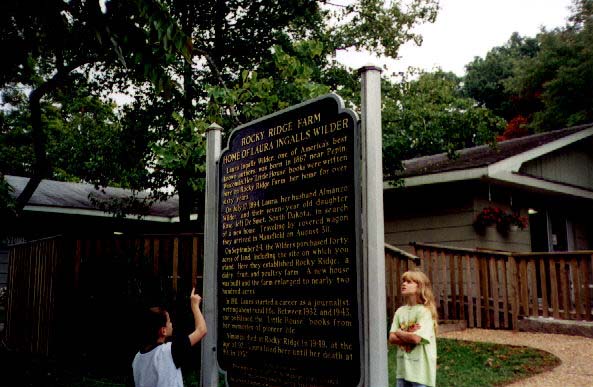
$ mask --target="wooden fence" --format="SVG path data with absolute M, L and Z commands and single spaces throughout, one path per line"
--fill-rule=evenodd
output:
M 559 319 L 593 321 L 591 292 L 593 288 L 593 251 L 556 252 L 552 253 L 517 253 L 489 251 L 416 243 L 414 247 L 420 262 L 419 268 L 427 274 L 432 282 L 440 318 L 446 320 L 467 320 L 468 327 L 518 329 L 518 318 L 530 316 L 552 317 Z M 399 286 L 394 286 L 392 281 L 398 278 L 403 267 L 409 267 L 413 257 L 390 254 L 386 251 L 388 310 L 391 314 L 399 301 Z
M 201 291 L 203 259 L 202 234 L 175 235 L 110 236 L 101 238 L 77 239 L 57 237 L 11 246 L 9 256 L 9 269 L 6 338 L 9 348 L 23 352 L 52 354 L 57 346 L 66 350 L 65 341 L 88 347 L 105 345 L 114 342 L 112 332 L 104 328 L 117 323 L 122 335 L 135 331 L 132 315 L 138 308 L 156 304 L 167 305 L 180 329 L 193 324 L 186 297 L 193 286 Z M 418 243 L 414 245 L 417 257 L 387 245 L 385 249 L 386 263 L 387 310 L 390 317 L 401 303 L 400 276 L 404 271 L 419 267 L 431 278 L 440 317 L 446 320 L 466 320 L 469 327 L 516 329 L 519 317 L 538 316 L 592 321 L 593 251 L 550 253 L 513 253 L 464 249 Z M 128 321 L 129 326 L 120 326 Z M 78 346 L 79 352 L 86 349 Z
M 62 250 L 61 241 L 54 238 L 49 238 L 12 247 L 9 254 L 8 291 L 6 323 L 6 336 L 9 347 L 19 352 L 40 353 L 45 354 L 49 353 L 52 333 L 55 329 L 55 309 L 60 265 L 62 258 Z
M 119 331 L 118 335 L 124 336 L 137 331 L 132 315 L 140 308 L 158 304 L 165 305 L 176 318 L 176 328 L 193 324 L 189 307 L 189 293 L 194 286 L 201 292 L 202 283 L 203 251 L 201 234 L 175 235 L 109 236 L 84 239 L 73 239 L 60 236 L 11 246 L 9 254 L 9 282 L 6 338 L 9 348 L 17 351 L 50 355 L 58 350 L 73 349 L 81 353 L 90 353 L 89 348 L 105 346 L 116 341 L 112 332 Z M 115 329 L 106 329 L 115 325 Z

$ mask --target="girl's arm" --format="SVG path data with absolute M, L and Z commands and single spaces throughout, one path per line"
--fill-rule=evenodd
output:
M 415 325 L 411 327 L 408 331 L 404 331 L 399 329 L 394 332 L 390 332 L 389 341 L 392 344 L 401 345 L 409 343 L 418 344 L 422 339 L 418 336 L 412 333 L 416 331 L 421 328 L 419 324 L 415 324 Z M 411 341 L 401 336 L 399 332 L 401 332 L 410 335 L 409 338 L 414 337 L 418 337 L 418 341 Z M 417 339 L 412 339 L 415 340 Z
M 422 338 L 414 333 L 412 332 L 408 332 L 401 330 L 397 330 L 396 332 L 392 333 L 390 333 L 390 343 L 391 341 L 391 335 L 395 335 L 399 341 L 400 340 L 403 343 L 418 344 L 421 342 Z
M 395 332 L 390 332 L 389 337 L 389 342 L 390 344 L 399 345 L 403 345 L 404 343 L 396 334 Z

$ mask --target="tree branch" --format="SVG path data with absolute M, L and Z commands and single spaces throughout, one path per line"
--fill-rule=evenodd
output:
M 193 50 L 199 54 L 205 57 L 211 70 L 217 79 L 220 84 L 224 89 L 228 91 L 226 84 L 216 64 L 209 54 L 204 50 L 197 48 L 194 46 Z M 230 108 L 231 115 L 237 124 L 243 124 L 239 119 L 234 106 L 229 104 L 229 110 Z
M 67 79 L 71 71 L 87 62 L 82 61 L 65 66 L 60 66 L 60 70 L 51 78 L 32 91 L 29 97 L 29 107 L 31 115 L 31 120 L 34 155 L 34 159 L 32 175 L 27 184 L 16 200 L 16 210 L 21 211 L 30 199 L 42 180 L 50 175 L 51 167 L 47 158 L 46 150 L 47 136 L 42 126 L 41 111 L 41 99 L 56 88 Z
M 349 7 L 348 6 L 339 4 L 336 4 L 329 1 L 323 1 L 321 2 L 327 5 L 338 7 L 345 8 Z

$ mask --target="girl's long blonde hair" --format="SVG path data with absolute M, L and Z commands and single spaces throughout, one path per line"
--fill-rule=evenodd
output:
M 432 316 L 434 323 L 435 333 L 438 328 L 438 315 L 435 302 L 435 298 L 432 289 L 431 281 L 423 272 L 418 270 L 419 271 L 408 271 L 402 274 L 401 281 L 412 281 L 418 285 L 418 290 L 417 294 L 418 302 L 428 308 Z

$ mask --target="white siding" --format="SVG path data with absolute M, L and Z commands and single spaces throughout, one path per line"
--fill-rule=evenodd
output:
M 473 213 L 471 194 L 465 189 L 448 185 L 449 186 L 407 188 L 385 193 L 384 199 L 385 207 L 385 241 L 397 247 L 413 253 L 413 248 L 409 243 L 416 242 L 447 244 L 454 246 L 460 246 L 463 242 L 472 239 L 473 230 L 471 226 Z
M 413 253 L 413 248 L 409 243 L 416 242 L 438 244 L 455 247 L 491 249 L 509 251 L 530 251 L 531 247 L 529 229 L 509 233 L 505 235 L 499 233 L 495 228 L 488 230 L 482 235 L 478 234 L 473 227 L 473 223 L 476 216 L 483 208 L 489 205 L 496 205 L 505 209 L 510 209 L 499 202 L 488 203 L 487 185 L 476 183 L 462 183 L 456 184 L 406 188 L 394 191 L 388 191 L 384 193 L 385 213 L 385 242 Z M 527 215 L 526 208 L 521 215 Z
M 525 163 L 521 168 L 520 172 L 544 179 L 567 184 L 593 190 L 593 144 L 590 139 L 586 141 L 557 151 Z

